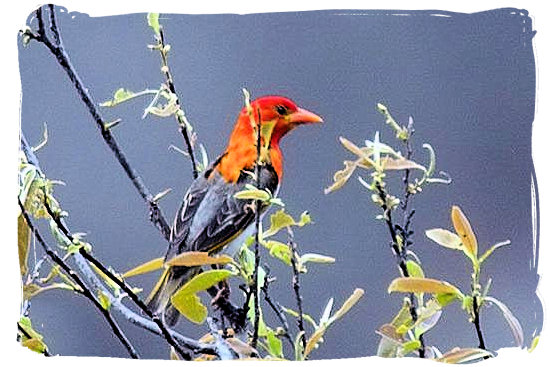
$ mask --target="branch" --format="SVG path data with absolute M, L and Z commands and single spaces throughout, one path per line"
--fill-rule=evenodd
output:
M 304 350 L 306 349 L 307 341 L 306 334 L 305 336 L 304 320 L 302 303 L 303 301 L 300 291 L 299 272 L 297 261 L 298 254 L 297 253 L 297 245 L 294 240 L 293 230 L 288 226 L 287 230 L 289 237 L 288 241 L 288 245 L 292 252 L 291 260 L 291 264 L 293 269 L 293 287 L 294 289 L 298 312 L 298 318 L 297 320 L 299 332 L 301 333 L 301 337 L 302 345 Z
M 126 283 L 114 274 L 83 247 L 79 247 L 79 254 L 85 259 L 97 268 L 125 292 L 134 303 L 158 326 L 167 342 L 171 345 L 181 358 L 187 360 L 191 360 L 192 358 L 190 354 L 182 350 L 181 346 L 177 343 L 169 332 L 162 319 L 151 312 L 145 304 L 133 291 Z M 45 196 L 44 205 L 49 215 L 54 221 L 56 225 L 72 244 L 76 244 L 76 241 L 67 228 L 58 214 L 54 213 Z
M 399 244 L 396 230 L 396 226 L 393 222 L 391 210 L 387 205 L 387 193 L 378 181 L 376 185 L 377 192 L 381 199 L 382 204 L 381 206 L 384 212 L 384 216 L 391 238 L 391 247 L 398 260 L 398 265 L 403 276 L 404 277 L 409 277 L 410 275 L 406 266 L 407 256 L 405 244 L 407 239 L 403 237 L 403 247 L 401 248 Z M 410 300 L 409 313 L 414 324 L 418 319 L 417 304 L 417 300 L 414 293 L 410 293 L 409 296 Z M 419 338 L 420 343 L 419 354 L 420 358 L 425 358 L 425 348 L 423 336 L 422 334 Z M 409 222 L 406 227 L 410 224 Z
M 171 337 L 181 344 L 182 346 L 191 350 L 195 353 L 212 354 L 217 355 L 216 349 L 211 346 L 206 344 L 200 343 L 193 339 L 184 336 L 176 332 L 165 327 L 161 319 L 153 317 L 147 307 L 129 287 L 98 261 L 85 251 L 80 251 L 74 254 L 74 258 L 76 265 L 82 274 L 94 289 L 95 291 L 103 293 L 109 300 L 111 308 L 122 314 L 128 321 L 153 333 L 164 337 L 167 341 Z M 145 318 L 137 314 L 128 308 L 104 286 L 90 266 L 85 257 L 126 292 L 127 294 L 151 320 Z M 21 137 L 21 150 L 26 154 L 27 162 L 35 166 L 40 173 L 43 174 L 37 159 L 22 132 Z M 71 234 L 61 221 L 61 227 L 56 221 L 60 230 L 64 229 Z
M 185 145 L 186 143 L 187 152 L 191 160 L 193 177 L 196 179 L 198 176 L 198 172 L 195 155 L 194 154 L 193 144 L 190 138 L 188 128 L 190 125 L 181 106 L 179 98 L 176 92 L 174 81 L 167 62 L 167 52 L 164 35 L 163 28 L 160 26 L 158 39 L 159 45 L 159 51 L 161 55 L 162 63 L 162 67 L 161 69 L 165 76 L 167 85 L 170 91 L 175 97 L 178 110 L 175 114 L 176 119 L 179 125 L 181 133 L 184 139 Z
M 81 293 L 92 302 L 93 305 L 97 308 L 108 323 L 115 335 L 127 350 L 131 357 L 135 359 L 139 359 L 139 356 L 135 349 L 122 331 L 108 310 L 103 307 L 77 273 L 72 270 L 61 257 L 60 258 L 43 239 L 37 228 L 35 228 L 26 211 L 24 206 L 18 198 L 18 201 L 21 212 L 31 231 L 48 256 L 81 288 Z
M 473 315 L 474 313 L 473 321 L 476 331 L 479 342 L 479 348 L 482 349 L 486 349 L 485 343 L 480 323 L 480 314 L 479 316 L 480 307 L 478 303 L 477 296 L 473 296 Z
M 274 280 L 269 278 L 269 272 L 267 272 L 266 277 L 264 284 L 261 289 L 264 295 L 264 299 L 275 313 L 280 322 L 281 322 L 284 333 L 283 335 L 290 344 L 294 350 L 294 344 L 291 337 L 290 338 L 289 325 L 287 319 L 282 309 L 280 304 L 277 302 L 272 300 L 269 294 L 268 289 L 270 282 Z
M 46 33 L 42 12 L 42 8 L 37 8 L 36 13 L 39 26 L 37 35 L 31 32 L 24 33 L 29 37 L 45 45 L 56 58 L 58 63 L 66 73 L 76 90 L 80 98 L 86 106 L 97 126 L 103 139 L 111 150 L 139 193 L 143 200 L 147 202 L 150 212 L 150 219 L 166 240 L 169 240 L 170 234 L 170 228 L 153 196 L 137 172 L 131 166 L 111 131 L 106 126 L 105 121 L 98 110 L 92 97 L 73 65 L 64 47 L 63 42 L 58 29 L 53 5 L 48 5 L 50 12 L 50 29 L 54 36 L 55 44 L 51 42 Z

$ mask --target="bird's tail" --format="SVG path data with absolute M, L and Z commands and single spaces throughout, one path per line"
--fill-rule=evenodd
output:
M 170 299 L 173 294 L 199 271 L 200 267 L 172 267 L 165 270 L 149 296 L 146 302 L 149 309 L 152 312 L 163 317 L 168 326 L 173 327 L 177 322 L 180 315 L 179 311 L 172 305 Z

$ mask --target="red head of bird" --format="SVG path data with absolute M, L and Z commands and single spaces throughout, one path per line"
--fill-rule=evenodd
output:
M 260 125 L 262 146 L 266 148 L 262 159 L 273 166 L 280 180 L 282 176 L 282 155 L 279 144 L 281 138 L 298 125 L 323 122 L 321 117 L 305 109 L 299 107 L 290 99 L 280 96 L 265 96 L 252 101 L 250 105 L 253 115 L 253 122 L 247 106 L 243 107 L 238 117 L 232 133 L 224 156 L 220 162 L 218 169 L 227 182 L 236 182 L 242 170 L 252 168 L 257 159 L 256 138 L 256 129 L 253 124 Z

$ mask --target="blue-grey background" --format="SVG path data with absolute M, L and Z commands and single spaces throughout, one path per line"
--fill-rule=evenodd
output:
M 449 206 L 459 204 L 473 223 L 482 251 L 498 241 L 510 239 L 513 245 L 498 251 L 485 266 L 482 281 L 493 278 L 492 294 L 509 306 L 523 324 L 527 344 L 542 325 L 542 307 L 535 293 L 538 279 L 533 241 L 531 133 L 535 99 L 535 68 L 530 17 L 516 9 L 502 9 L 473 14 L 396 11 L 334 11 L 241 15 L 160 15 L 171 49 L 169 62 L 181 100 L 211 158 L 222 152 L 242 101 L 241 87 L 247 87 L 253 95 L 282 94 L 324 117 L 325 125 L 296 130 L 281 144 L 286 158 L 284 182 L 280 194 L 293 214 L 309 209 L 316 223 L 295 233 L 302 252 L 320 252 L 338 258 L 334 265 L 312 265 L 302 281 L 305 309 L 317 319 L 331 296 L 338 306 L 357 286 L 367 290 L 364 299 L 328 332 L 324 345 L 311 356 L 318 359 L 374 355 L 379 338 L 374 330 L 391 319 L 400 306 L 400 295 L 387 295 L 387 285 L 398 273 L 384 224 L 373 219 L 378 212 L 369 195 L 354 178 L 341 191 L 325 196 L 323 190 L 349 155 L 336 140 L 342 135 L 359 144 L 379 130 L 383 141 L 394 143 L 393 136 L 374 106 L 383 101 L 403 124 L 411 114 L 416 122 L 415 156 L 420 162 L 428 159 L 420 144 L 430 142 L 436 150 L 438 167 L 453 176 L 452 185 L 431 185 L 415 198 L 414 247 L 428 276 L 450 280 L 467 292 L 469 288 L 469 262 L 458 253 L 436 246 L 422 234 L 427 228 L 450 227 Z M 97 128 L 62 70 L 43 46 L 33 42 L 27 48 L 19 47 L 22 88 L 22 129 L 33 145 L 41 139 L 43 121 L 48 123 L 49 143 L 38 155 L 47 176 L 67 182 L 55 191 L 69 217 L 71 230 L 86 232 L 97 256 L 120 271 L 164 254 L 166 243 L 148 220 L 147 208 L 98 134 Z M 144 14 L 91 18 L 81 13 L 58 13 L 65 46 L 87 87 L 98 102 L 109 99 L 116 88 L 123 87 L 136 91 L 161 85 L 159 53 L 149 51 L 146 45 L 154 42 Z M 123 123 L 113 130 L 132 163 L 155 193 L 171 186 L 173 192 L 160 203 L 167 216 L 172 218 L 191 179 L 190 164 L 184 157 L 168 149 L 169 144 L 183 145 L 173 119 L 139 119 L 149 100 L 137 100 L 103 112 L 107 119 L 123 118 Z M 38 295 L 32 302 L 31 317 L 53 352 L 68 355 L 127 356 L 126 352 L 112 335 L 103 319 L 84 298 L 60 290 Z M 454 346 L 477 346 L 476 333 L 457 303 L 447 309 L 438 325 L 425 338 L 444 351 Z M 489 349 L 512 346 L 513 338 L 497 308 L 484 308 L 481 321 Z M 167 348 L 161 339 L 120 320 L 123 328 L 145 357 L 167 358 Z M 279 279 L 272 287 L 272 294 L 284 304 L 295 308 L 287 268 L 269 259 L 273 274 Z M 194 336 L 202 335 L 207 329 L 181 322 L 181 332 Z M 134 278 L 134 283 L 149 291 L 155 276 Z

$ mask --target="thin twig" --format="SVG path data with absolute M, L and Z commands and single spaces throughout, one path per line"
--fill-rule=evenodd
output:
M 189 123 L 185 115 L 175 88 L 174 80 L 167 62 L 167 54 L 163 28 L 160 26 L 158 39 L 160 48 L 159 51 L 161 55 L 162 63 L 162 67 L 161 69 L 164 74 L 166 81 L 166 83 L 171 93 L 175 96 L 178 109 L 178 111 L 175 116 L 180 128 L 180 131 L 184 139 L 189 157 L 191 161 L 193 177 L 196 179 L 198 176 L 198 172 L 194 150 L 193 143 L 190 138 L 188 129 Z
M 36 10 L 39 27 L 37 35 L 32 33 L 27 33 L 31 38 L 45 45 L 56 58 L 57 61 L 66 73 L 76 90 L 80 98 L 86 106 L 89 112 L 93 118 L 100 132 L 103 139 L 111 150 L 142 198 L 147 202 L 150 212 L 150 218 L 154 225 L 162 234 L 167 241 L 170 237 L 170 228 L 153 196 L 135 169 L 132 168 L 123 151 L 120 147 L 111 130 L 106 127 L 105 121 L 98 110 L 92 97 L 73 65 L 68 54 L 64 48 L 63 41 L 58 29 L 53 5 L 50 5 L 50 27 L 55 39 L 55 44 L 51 42 L 46 33 L 41 7 Z
M 77 273 L 72 270 L 62 258 L 58 256 L 56 252 L 44 241 L 37 228 L 35 228 L 26 211 L 24 206 L 18 198 L 18 201 L 21 212 L 31 231 L 46 253 L 81 289 L 81 293 L 92 302 L 92 303 L 99 311 L 108 323 L 114 334 L 120 341 L 133 359 L 138 359 L 139 355 L 113 318 L 109 311 L 103 307 Z
M 254 255 L 255 259 L 253 277 L 254 315 L 254 327 L 253 334 L 250 346 L 256 350 L 259 331 L 260 311 L 259 301 L 260 301 L 258 285 L 259 277 L 259 271 L 260 255 L 259 250 L 261 215 L 260 210 L 263 203 L 259 200 L 255 200 L 255 234 Z M 257 153 L 255 168 L 255 184 L 257 189 L 260 189 L 261 159 L 261 128 L 262 122 L 259 108 L 258 111 L 258 120 L 256 126 L 256 155 Z
M 167 341 L 171 337 L 181 344 L 182 346 L 191 350 L 195 353 L 212 354 L 216 354 L 215 348 L 205 344 L 200 343 L 193 339 L 184 336 L 176 332 L 165 327 L 161 319 L 152 315 L 146 306 L 130 288 L 96 259 L 84 251 L 80 251 L 74 254 L 75 263 L 83 275 L 94 288 L 108 297 L 111 304 L 111 309 L 117 310 L 130 322 L 158 335 L 163 336 Z M 151 321 L 136 314 L 121 303 L 120 299 L 112 295 L 108 289 L 106 289 L 90 267 L 88 261 L 94 265 L 122 288 L 138 307 L 152 319 Z M 24 153 L 28 163 L 32 164 L 43 175 L 38 159 L 33 153 L 23 133 L 21 135 L 21 149 Z M 61 220 L 61 225 L 60 229 L 64 228 L 69 233 L 70 233 Z M 45 207 L 48 211 L 49 205 Z
M 291 257 L 291 263 L 293 271 L 293 278 L 292 282 L 296 300 L 298 312 L 298 316 L 297 321 L 299 331 L 301 334 L 301 338 L 303 349 L 305 350 L 307 344 L 307 340 L 305 332 L 304 324 L 303 307 L 302 305 L 303 301 L 300 291 L 300 284 L 299 271 L 297 261 L 298 254 L 297 253 L 297 245 L 294 240 L 294 235 L 292 229 L 289 227 L 287 227 L 288 237 L 288 245 L 292 252 Z
M 284 332 L 282 336 L 289 342 L 290 346 L 294 349 L 294 344 L 291 337 L 290 338 L 289 324 L 280 304 L 272 299 L 269 294 L 269 285 L 274 279 L 269 278 L 269 272 L 266 272 L 266 278 L 264 284 L 261 289 L 265 300 L 274 312 L 281 323 Z

